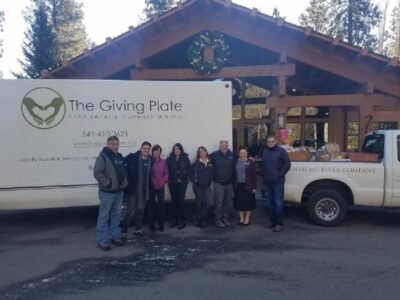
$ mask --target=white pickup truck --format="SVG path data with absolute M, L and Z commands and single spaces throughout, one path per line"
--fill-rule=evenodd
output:
M 362 152 L 379 154 L 379 162 L 372 163 L 368 162 L 307 162 L 293 161 L 291 169 L 286 176 L 285 193 L 285 200 L 290 203 L 304 204 L 311 219 L 317 224 L 327 226 L 337 226 L 345 219 L 347 208 L 351 206 L 364 206 L 393 208 L 400 207 L 400 130 L 390 130 L 372 132 L 366 135 L 362 148 Z

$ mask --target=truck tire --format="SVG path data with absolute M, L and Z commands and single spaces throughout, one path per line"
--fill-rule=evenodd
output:
M 340 225 L 344 220 L 346 216 L 347 210 L 346 202 L 343 196 L 339 193 L 333 190 L 319 190 L 311 194 L 306 203 L 306 206 L 309 217 L 311 218 L 313 222 L 319 225 L 332 227 Z

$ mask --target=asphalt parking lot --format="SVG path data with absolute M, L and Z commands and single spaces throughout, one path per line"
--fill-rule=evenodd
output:
M 131 239 L 124 247 L 114 248 L 108 252 L 101 252 L 96 247 L 94 227 L 97 213 L 96 207 L 88 207 L 23 211 L 0 211 L 0 299 L 128 299 L 254 299 L 400 299 L 400 213 L 366 209 L 351 210 L 343 227 L 325 228 L 311 224 L 300 207 L 287 208 L 285 230 L 279 234 L 263 228 L 267 215 L 260 202 L 251 226 L 247 227 L 232 226 L 228 229 L 220 229 L 210 226 L 206 229 L 200 229 L 190 225 L 181 231 L 167 228 L 166 232 L 153 234 L 147 238 Z

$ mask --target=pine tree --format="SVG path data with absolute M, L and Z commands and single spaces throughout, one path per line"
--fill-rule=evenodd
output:
M 371 49 L 377 49 L 377 38 L 373 35 L 372 31 L 376 28 L 379 23 L 381 15 L 377 6 L 371 3 L 371 0 L 330 0 L 328 8 L 328 34 L 333 36 L 337 35 L 340 36 L 349 43 L 361 47 L 367 47 Z
M 18 78 L 36 78 L 40 75 L 40 71 L 44 69 L 51 69 L 57 65 L 56 52 L 56 37 L 48 18 L 48 7 L 44 1 L 39 0 L 34 2 L 26 14 L 25 19 L 28 24 L 28 29 L 25 33 L 25 39 L 23 45 L 23 54 L 25 58 L 25 61 L 20 61 L 23 70 L 23 74 L 13 74 Z
M 386 28 L 387 22 L 387 12 L 389 4 L 389 0 L 383 0 L 381 8 L 381 17 L 379 25 L 378 40 L 378 53 L 385 55 L 387 55 L 387 47 L 385 47 L 386 42 L 389 38 L 389 34 Z
M 146 19 L 151 19 L 154 15 L 158 14 L 161 14 L 167 11 L 176 5 L 177 0 L 145 0 L 145 4 L 146 6 L 143 11 L 144 14 Z
M 312 27 L 316 31 L 322 33 L 327 33 L 328 27 L 327 28 L 328 18 L 327 14 L 328 10 L 328 0 L 311 0 L 309 5 L 306 9 L 305 13 L 302 13 L 299 18 L 299 23 L 304 27 L 308 26 Z
M 398 0 L 398 2 L 397 6 L 393 9 L 391 22 L 389 32 L 388 53 L 389 56 L 394 57 L 400 57 L 400 0 Z
M 4 16 L 4 12 L 2 11 L 0 11 L 0 33 L 4 32 L 3 31 L 3 23 L 5 19 Z M 0 59 L 2 58 L 3 50 L 3 41 L 0 37 Z M 0 69 L 0 78 L 2 78 L 3 77 L 2 72 Z
M 373 34 L 373 30 L 378 26 L 381 16 L 381 14 L 377 6 L 371 3 L 371 0 L 311 0 L 306 12 L 301 15 L 299 19 L 300 24 L 304 26 L 311 26 L 317 31 L 328 34 L 332 36 L 339 36 L 344 40 L 351 44 L 363 47 L 365 46 L 373 49 L 377 49 L 377 38 Z
M 272 16 L 276 18 L 282 17 L 281 16 L 280 11 L 275 7 L 274 6 Z
M 65 60 L 70 59 L 82 53 L 84 49 L 89 47 L 89 41 L 83 21 L 84 15 L 83 10 L 83 5 L 74 0 L 44 0 L 47 4 L 49 18 L 56 35 L 57 47 L 57 59 L 59 63 Z

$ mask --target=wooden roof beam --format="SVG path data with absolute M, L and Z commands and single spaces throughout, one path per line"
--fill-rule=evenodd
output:
M 284 23 L 285 23 L 285 19 L 281 17 L 278 17 L 276 23 L 276 32 L 279 33 L 282 31 Z
M 339 44 L 341 39 L 339 38 L 341 37 L 337 36 L 335 38 L 334 37 L 328 47 L 327 52 L 329 53 L 333 53 Z
M 281 50 L 280 53 L 279 63 L 282 64 L 283 64 L 287 63 L 287 51 L 285 50 Z
M 357 63 L 363 59 L 368 55 L 368 51 L 369 51 L 367 47 L 363 47 L 365 48 L 362 48 L 360 52 L 358 52 L 356 56 L 353 58 L 352 63 L 352 64 L 356 64 Z
M 184 9 L 183 8 L 182 1 L 178 1 L 177 4 L 177 8 L 180 16 L 184 22 L 188 21 L 188 17 Z
M 239 67 L 223 67 L 220 72 L 206 76 L 196 73 L 192 68 L 182 69 L 150 69 L 134 70 L 132 79 L 141 80 L 186 80 L 210 78 L 230 78 L 237 77 L 241 78 L 260 77 L 278 77 L 280 81 L 285 81 L 281 84 L 286 84 L 286 77 L 295 75 L 295 64 L 286 64 L 282 65 L 276 64 L 274 65 L 241 66 Z
M 120 53 L 124 52 L 123 51 L 112 38 L 108 37 L 106 39 L 106 44 L 116 51 L 116 52 Z
M 225 0 L 224 6 L 228 11 L 229 15 L 232 11 L 232 0 Z
M 303 34 L 304 34 L 300 40 L 301 43 L 306 43 L 311 35 L 313 30 L 312 27 L 308 26 L 307 26 L 303 32 Z
M 200 8 L 204 14 L 207 14 L 211 9 L 211 4 L 210 0 L 200 0 L 202 1 L 197 1 L 198 5 L 199 3 Z
M 166 32 L 166 28 L 163 24 L 163 23 L 160 19 L 159 15 L 157 14 L 155 14 L 152 18 L 153 21 L 157 28 L 160 32 L 164 33 Z
M 40 77 L 38 78 L 43 79 L 51 79 L 55 77 L 48 71 L 50 70 L 44 69 L 40 71 Z
M 251 12 L 252 22 L 252 23 L 254 27 L 257 23 L 258 17 L 259 12 L 258 9 L 254 7 Z
M 145 41 L 145 39 L 143 35 L 133 26 L 129 26 L 129 31 L 131 35 L 133 35 L 135 39 L 141 43 L 144 43 Z
M 87 48 L 85 49 L 84 50 L 84 57 L 88 58 L 94 62 L 99 63 L 103 63 L 103 61 L 98 58 L 95 54 L 94 51 L 91 50 Z
M 378 69 L 377 73 L 380 74 L 391 70 L 397 66 L 399 66 L 399 61 L 397 57 L 392 57 L 389 62 L 387 62 L 384 66 L 379 69 Z
M 62 67 L 68 70 L 70 70 L 74 72 L 79 72 L 79 69 L 78 69 L 74 66 L 70 60 L 64 60 L 62 63 Z
M 362 85 L 361 92 L 365 93 L 366 94 L 373 94 L 374 92 L 374 81 L 370 80 L 368 81 L 364 84 Z

